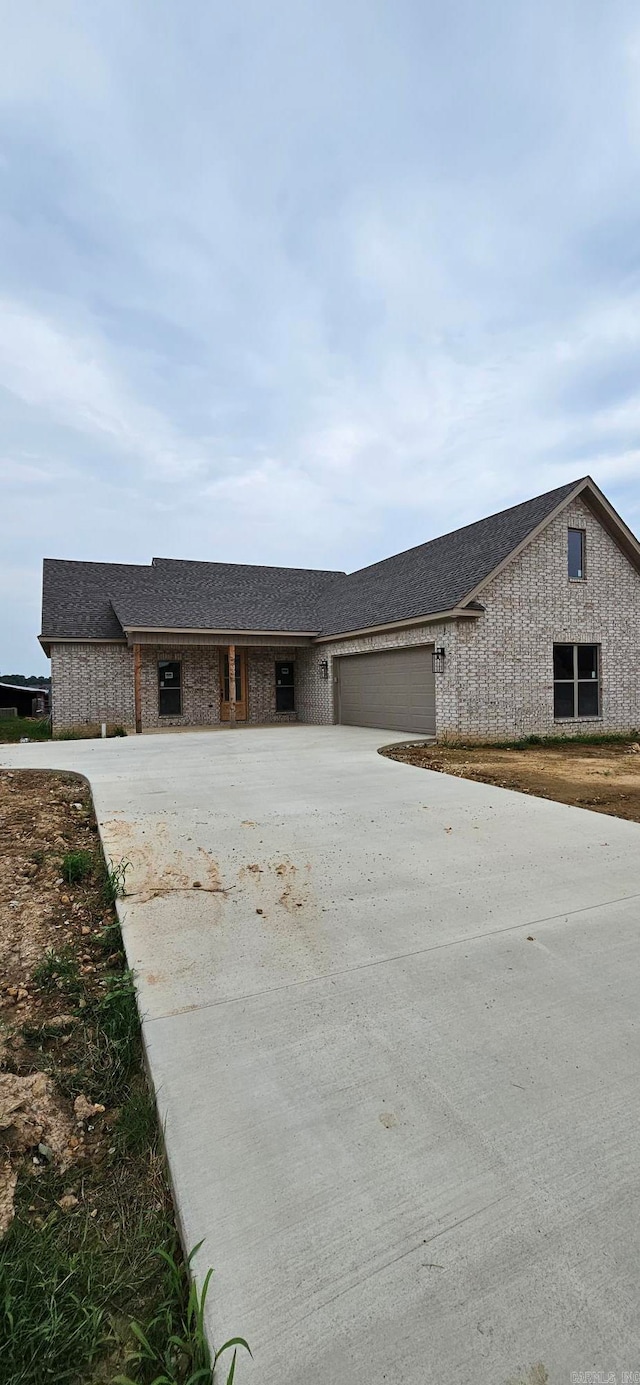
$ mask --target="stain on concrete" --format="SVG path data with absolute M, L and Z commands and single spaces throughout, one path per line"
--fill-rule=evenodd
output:
M 509 1378 L 504 1385 L 549 1385 L 550 1378 L 543 1362 L 539 1362 L 526 1369 L 521 1373 L 516 1376 Z
M 219 865 L 210 852 L 200 845 L 195 852 L 187 852 L 170 844 L 166 822 L 156 822 L 149 829 L 122 819 L 113 819 L 102 824 L 107 854 L 115 860 L 126 859 L 129 863 L 124 897 L 133 898 L 142 903 L 171 893 L 196 890 L 226 896 L 227 890 L 221 879 Z

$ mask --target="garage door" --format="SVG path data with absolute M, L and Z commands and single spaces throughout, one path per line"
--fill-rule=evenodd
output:
M 338 675 L 338 719 L 339 723 L 435 735 L 435 680 L 432 664 L 433 645 L 342 657 L 335 661 Z

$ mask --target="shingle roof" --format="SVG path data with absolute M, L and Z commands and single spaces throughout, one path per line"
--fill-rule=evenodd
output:
M 110 639 L 123 637 L 122 628 L 114 613 L 112 602 L 129 591 L 138 589 L 150 580 L 153 569 L 148 565 L 136 565 L 51 559 L 45 559 L 43 565 L 42 634 L 60 639 Z
M 576 481 L 349 574 L 343 583 L 330 589 L 321 614 L 323 634 L 336 634 L 453 609 L 519 545 L 580 483 Z
M 43 566 L 43 603 L 42 630 L 44 639 L 121 639 L 126 628 L 315 632 L 328 636 L 453 609 L 516 548 L 578 486 L 576 481 L 350 574 L 331 571 L 154 558 L 150 566 L 46 559 Z
M 318 629 L 318 611 L 326 591 L 346 575 L 334 571 L 162 559 L 153 559 L 153 580 L 114 599 L 115 611 L 123 628 L 193 628 L 215 630 L 291 631 L 312 633 Z

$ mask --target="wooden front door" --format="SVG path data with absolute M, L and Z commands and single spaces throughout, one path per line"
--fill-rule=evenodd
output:
M 246 650 L 241 649 L 235 652 L 235 720 L 239 722 L 246 721 L 248 708 L 247 691 L 247 671 Z M 229 656 L 227 651 L 221 651 L 220 662 L 220 686 L 221 690 L 220 717 L 222 722 L 230 720 L 230 705 Z

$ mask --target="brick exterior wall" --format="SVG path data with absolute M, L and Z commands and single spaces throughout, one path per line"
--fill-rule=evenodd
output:
M 284 724 L 298 720 L 297 713 L 276 713 L 275 661 L 291 661 L 294 666 L 294 679 L 297 671 L 297 651 L 284 647 L 267 647 L 262 649 L 248 648 L 247 653 L 248 668 L 249 718 L 250 724 L 260 724 L 271 723 Z
M 437 737 L 495 739 L 533 734 L 573 734 L 590 730 L 627 730 L 640 727 L 640 576 L 587 506 L 579 499 L 563 512 L 485 587 L 479 598 L 485 610 L 481 616 L 320 644 L 303 656 L 329 659 L 330 681 L 307 694 L 304 720 L 333 721 L 333 657 L 431 642 L 446 649 L 444 672 L 435 676 Z M 553 720 L 553 643 L 598 643 L 601 653 L 601 716 L 597 719 Z M 578 527 L 586 531 L 585 581 L 570 582 L 567 567 L 567 528 Z
M 479 594 L 485 612 L 476 619 L 441 622 L 296 648 L 275 646 L 248 648 L 249 720 L 252 724 L 288 721 L 275 712 L 275 660 L 295 658 L 296 720 L 314 724 L 331 724 L 334 719 L 334 658 L 343 655 L 433 643 L 446 649 L 444 672 L 436 675 L 436 721 L 438 737 L 500 738 L 533 734 L 569 734 L 585 730 L 626 730 L 640 727 L 640 576 L 585 504 L 579 499 L 563 512 Z M 133 725 L 133 664 L 131 651 L 124 646 L 59 644 L 52 647 L 53 713 L 57 728 L 101 719 Z M 172 725 L 216 725 L 219 721 L 219 646 L 142 646 L 142 707 L 144 728 Z M 601 651 L 601 715 L 597 720 L 553 721 L 553 643 L 598 643 Z M 183 660 L 183 715 L 179 718 L 158 717 L 157 660 L 162 658 Z M 578 527 L 586 531 L 585 581 L 569 582 L 567 570 L 567 528 Z M 328 679 L 321 677 L 321 661 L 328 662 Z
M 381 633 L 324 642 L 309 649 L 300 651 L 298 657 L 298 720 L 314 724 L 332 724 L 335 719 L 335 687 L 337 676 L 333 666 L 334 658 L 344 655 L 383 651 L 418 645 L 442 645 L 444 632 L 451 627 L 443 623 L 419 625 Z M 328 676 L 326 680 L 320 676 L 320 662 L 325 660 L 328 664 Z
M 479 594 L 486 613 L 472 624 L 460 621 L 446 628 L 442 642 L 447 651 L 445 673 L 436 678 L 438 736 L 492 738 L 533 734 L 567 734 L 600 730 L 628 730 L 640 726 L 640 576 L 585 503 L 579 500 L 566 509 Z M 599 719 L 553 720 L 553 643 L 598 643 L 601 653 L 601 715 Z M 569 582 L 567 567 L 567 528 L 581 528 L 586 532 L 585 581 Z
M 141 704 L 143 729 L 178 726 L 208 726 L 220 721 L 219 650 L 216 646 L 142 645 L 141 650 Z M 182 714 L 178 716 L 159 716 L 158 660 L 176 660 L 181 662 Z
M 220 721 L 220 653 L 227 647 L 187 645 L 161 646 L 146 645 L 141 647 L 141 693 L 143 730 L 154 727 L 218 725 Z M 280 714 L 276 712 L 275 661 L 295 660 L 296 649 L 272 646 L 254 647 L 244 646 L 246 650 L 248 693 L 248 724 L 285 723 L 296 720 L 296 714 Z M 158 660 L 181 660 L 182 666 L 182 713 L 180 717 L 160 716 L 158 709 Z
M 131 652 L 124 644 L 55 643 L 51 648 L 52 712 L 54 731 L 76 726 L 106 722 L 131 727 L 134 720 L 133 668 Z
M 56 730 L 108 721 L 132 729 L 134 725 L 133 652 L 126 645 L 79 643 L 52 645 L 52 689 L 54 726 Z M 141 645 L 141 698 L 143 730 L 185 726 L 212 726 L 220 723 L 220 646 L 178 645 Z M 248 720 L 250 724 L 285 724 L 297 719 L 297 712 L 280 714 L 276 712 L 275 661 L 291 660 L 295 666 L 297 650 L 289 646 L 247 646 Z M 182 665 L 182 714 L 178 716 L 160 716 L 158 702 L 158 660 L 179 660 Z

